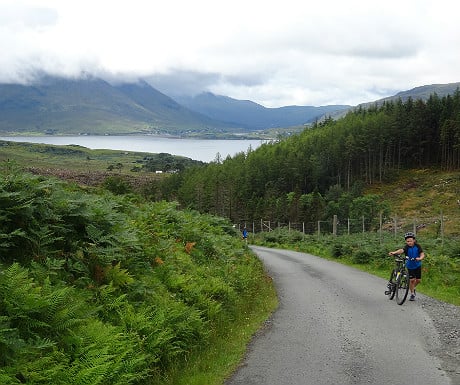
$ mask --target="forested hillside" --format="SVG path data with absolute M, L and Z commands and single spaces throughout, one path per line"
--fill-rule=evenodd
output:
M 162 186 L 164 196 L 177 198 L 182 204 L 202 211 L 226 216 L 237 222 L 265 219 L 274 222 L 315 222 L 337 215 L 341 218 L 367 216 L 370 224 L 378 213 L 386 210 L 381 198 L 375 195 L 362 196 L 364 189 L 372 184 L 390 182 L 400 171 L 413 169 L 460 170 L 460 93 L 458 89 L 454 94 L 439 98 L 435 93 L 426 101 L 411 99 L 385 102 L 382 106 L 374 106 L 367 109 L 359 108 L 337 121 L 329 119 L 298 135 L 276 142 L 265 144 L 256 150 L 238 154 L 221 162 L 213 163 L 206 167 L 190 169 L 167 180 Z
M 204 355 L 217 337 L 229 333 L 230 325 L 238 325 L 237 319 L 243 318 L 246 326 L 252 309 L 270 283 L 266 278 L 260 262 L 253 256 L 230 224 L 223 219 L 190 211 L 179 211 L 173 203 L 143 203 L 135 196 L 115 196 L 103 190 L 91 190 L 51 179 L 25 174 L 4 161 L 0 176 L 0 384 L 77 384 L 121 385 L 132 384 L 160 384 L 167 373 L 187 362 L 194 351 Z

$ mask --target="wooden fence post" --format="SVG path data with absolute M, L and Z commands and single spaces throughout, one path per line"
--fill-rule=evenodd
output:
M 444 225 L 443 216 L 443 212 L 441 209 L 440 216 L 440 228 L 441 242 L 442 248 L 444 245 Z

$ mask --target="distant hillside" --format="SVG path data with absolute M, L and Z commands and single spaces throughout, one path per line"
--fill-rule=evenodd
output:
M 277 108 L 267 108 L 251 101 L 247 100 L 238 100 L 225 96 L 217 95 L 207 92 L 192 97 L 188 96 L 176 97 L 175 100 L 180 104 L 190 109 L 216 120 L 222 121 L 230 124 L 243 127 L 249 130 L 255 130 L 303 125 L 314 121 L 324 114 L 345 110 L 351 107 L 347 105 L 335 105 L 315 107 L 313 106 L 288 106 Z
M 292 106 L 273 109 L 267 108 L 250 101 L 242 101 L 207 93 L 194 98 L 184 98 L 176 101 L 157 90 L 145 81 L 130 83 L 111 84 L 102 79 L 90 76 L 74 79 L 45 76 L 35 84 L 28 85 L 12 84 L 0 84 L 0 133 L 9 134 L 97 134 L 101 135 L 143 133 L 189 136 L 201 136 L 214 137 L 231 133 L 245 134 L 252 131 L 283 127 L 301 126 L 314 120 L 326 112 L 340 110 L 349 106 L 306 107 Z
M 44 77 L 39 83 L 31 85 L 7 84 L 0 84 L 0 132 L 6 133 L 77 134 L 119 134 L 142 133 L 165 133 L 176 134 L 188 131 L 201 131 L 229 129 L 228 125 L 215 121 L 181 106 L 167 96 L 159 92 L 145 82 L 113 86 L 104 80 L 92 77 L 77 79 L 69 79 L 50 77 Z
M 142 80 L 136 83 L 122 83 L 114 87 L 128 97 L 137 104 L 147 110 L 156 117 L 153 123 L 154 127 L 165 129 L 184 128 L 191 131 L 219 131 L 231 129 L 235 129 L 235 126 L 229 125 L 191 110 L 179 104 L 171 98 L 155 89 L 146 82 Z
M 260 135 L 260 131 L 265 130 L 296 127 L 301 129 L 306 124 L 328 117 L 339 118 L 353 107 L 345 105 L 313 106 L 288 106 L 277 108 L 267 108 L 251 101 L 234 99 L 209 93 L 203 93 L 194 97 L 176 97 L 176 100 L 160 92 L 145 81 L 130 83 L 111 84 L 105 80 L 87 75 L 77 79 L 58 78 L 46 76 L 32 85 L 8 84 L 0 84 L 0 134 L 40 134 L 69 135 L 82 134 L 103 135 L 126 134 L 151 134 L 210 137 L 227 137 L 234 134 Z M 409 97 L 427 99 L 434 91 L 440 96 L 455 92 L 460 83 L 452 83 L 418 87 L 381 100 L 360 105 L 364 106 L 400 98 L 405 100 Z
M 381 105 L 387 101 L 396 101 L 400 99 L 404 102 L 411 97 L 414 100 L 420 99 L 424 101 L 428 100 L 430 96 L 436 93 L 438 97 L 442 97 L 453 94 L 460 86 L 460 82 L 455 83 L 426 85 L 414 88 L 406 91 L 402 91 L 392 96 L 387 97 L 370 102 L 360 104 L 356 106 L 329 114 L 330 115 L 325 114 L 321 119 L 323 119 L 327 116 L 330 116 L 334 119 L 338 119 L 346 115 L 349 110 L 359 107 L 367 108 L 376 105 Z
M 414 88 L 410 90 L 406 91 L 402 91 L 393 96 L 385 98 L 378 100 L 374 103 L 380 104 L 385 101 L 396 100 L 400 99 L 405 102 L 409 98 L 415 99 L 420 99 L 426 101 L 432 94 L 436 93 L 440 98 L 449 94 L 453 94 L 460 86 L 460 82 L 456 82 L 458 83 L 438 84 L 426 85 Z

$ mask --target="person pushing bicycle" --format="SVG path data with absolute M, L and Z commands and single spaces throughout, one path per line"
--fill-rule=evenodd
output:
M 404 247 L 394 251 L 390 252 L 389 251 L 389 255 L 399 255 L 404 253 L 407 259 L 406 266 L 409 272 L 409 276 L 410 280 L 409 288 L 411 293 L 409 301 L 414 301 L 416 293 L 415 288 L 421 281 L 421 275 L 422 263 L 421 261 L 425 258 L 425 254 L 421 246 L 417 243 L 415 235 L 413 232 L 407 232 L 404 237 L 406 243 Z

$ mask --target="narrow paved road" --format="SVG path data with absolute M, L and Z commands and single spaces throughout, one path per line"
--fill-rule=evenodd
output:
M 273 278 L 278 291 L 280 305 L 268 324 L 250 344 L 246 358 L 239 369 L 225 384 L 230 385 L 298 385 L 393 384 L 440 385 L 453 384 L 444 371 L 440 369 L 440 362 L 432 352 L 440 343 L 431 319 L 421 306 L 424 296 L 418 295 L 417 301 L 407 302 L 401 307 L 384 295 L 385 280 L 348 267 L 307 254 L 290 251 L 253 247 L 253 249 L 263 261 L 269 274 Z

